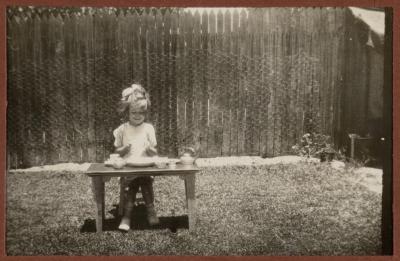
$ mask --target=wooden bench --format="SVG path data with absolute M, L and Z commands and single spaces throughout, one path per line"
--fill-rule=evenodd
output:
M 105 217 L 104 200 L 105 202 L 104 194 L 105 196 L 104 186 L 105 182 L 109 182 L 111 178 L 120 177 L 120 204 L 119 209 L 123 209 L 125 185 L 126 187 L 125 179 L 126 177 L 135 176 L 178 176 L 182 178 L 185 184 L 186 206 L 188 210 L 189 230 L 193 230 L 196 222 L 196 210 L 195 187 L 195 176 L 199 169 L 196 165 L 186 166 L 177 164 L 175 168 L 162 168 L 162 169 L 154 167 L 125 167 L 121 169 L 116 169 L 106 166 L 102 163 L 92 163 L 85 173 L 92 179 L 92 187 L 97 209 L 96 220 L 96 232 L 102 232 L 103 228 L 103 222 Z M 120 210 L 119 214 L 123 213 Z

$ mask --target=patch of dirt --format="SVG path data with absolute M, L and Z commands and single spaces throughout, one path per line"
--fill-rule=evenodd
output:
M 313 158 L 307 158 L 296 156 L 282 156 L 270 158 L 263 158 L 256 156 L 233 156 L 229 157 L 225 157 L 205 158 L 199 158 L 195 161 L 199 167 L 218 166 L 246 165 L 263 165 L 284 164 L 297 163 L 302 161 L 315 162 L 319 162 L 319 159 Z
M 297 163 L 301 161 L 315 162 L 319 162 L 319 159 L 313 158 L 305 158 L 297 156 L 282 156 L 271 158 L 263 158 L 256 156 L 233 156 L 231 157 L 200 158 L 196 159 L 196 164 L 200 167 L 222 166 L 243 165 L 261 165 L 284 164 Z M 21 169 L 9 170 L 12 172 L 29 172 L 52 171 L 86 171 L 89 167 L 91 163 L 76 164 L 78 163 L 60 163 L 60 164 L 37 166 L 25 169 Z
M 354 170 L 354 173 L 358 174 L 357 175 L 357 177 L 351 180 L 355 183 L 358 183 L 362 185 L 368 189 L 369 190 L 376 193 L 381 194 L 382 192 L 382 177 L 383 173 L 382 169 L 372 168 L 366 167 L 363 167 L 359 168 Z
M 231 157 L 201 158 L 197 158 L 196 162 L 199 167 L 220 166 L 245 165 L 262 165 L 285 164 L 292 164 L 306 161 L 316 163 L 320 160 L 316 158 L 307 158 L 296 156 L 282 156 L 271 158 L 263 158 L 256 156 L 233 156 Z M 355 178 L 351 179 L 353 183 L 358 183 L 364 186 L 369 190 L 376 193 L 382 193 L 382 169 L 362 167 L 353 170 L 355 174 L 357 174 Z M 61 164 L 37 166 L 26 169 L 20 169 L 10 170 L 10 172 L 31 172 L 54 171 L 76 171 L 83 172 L 87 170 L 91 163 L 76 164 L 78 163 L 61 163 Z M 344 169 L 345 165 L 343 162 L 333 161 L 331 164 L 332 168 L 339 170 Z

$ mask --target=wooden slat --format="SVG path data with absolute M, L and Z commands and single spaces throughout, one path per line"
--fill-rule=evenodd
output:
M 93 159 L 93 151 L 90 150 L 88 145 L 89 137 L 91 137 L 90 128 L 93 121 L 90 116 L 93 116 L 93 105 L 89 99 L 91 92 L 93 84 L 94 66 L 94 59 L 95 55 L 92 46 L 94 40 L 92 35 L 87 33 L 88 31 L 93 33 L 94 29 L 93 27 L 94 19 L 92 16 L 85 16 L 81 21 L 79 31 L 81 41 L 81 47 L 83 51 L 82 55 L 84 70 L 84 82 L 81 83 L 82 88 L 80 94 L 81 100 L 81 104 L 80 109 L 82 117 L 81 118 L 81 151 L 80 155 L 81 161 L 90 161 L 90 156 L 91 154 Z
M 235 10 L 232 17 L 232 31 L 230 40 L 231 46 L 232 66 L 230 75 L 229 75 L 232 80 L 231 83 L 231 90 L 232 94 L 231 99 L 231 104 L 229 108 L 230 130 L 230 155 L 237 155 L 238 151 L 238 138 L 239 122 L 237 117 L 238 113 L 239 95 L 239 77 L 238 72 L 239 68 L 238 64 L 239 60 L 239 14 L 238 10 Z
M 36 165 L 42 165 L 46 160 L 46 152 L 45 145 L 43 141 L 43 134 L 47 129 L 45 120 L 47 117 L 48 110 L 46 110 L 46 90 L 44 84 L 45 80 L 42 73 L 44 68 L 43 67 L 42 36 L 44 33 L 42 28 L 44 24 L 40 18 L 36 17 L 34 19 L 33 42 L 32 51 L 34 64 L 33 62 L 33 68 L 34 78 L 32 81 L 32 86 L 30 88 L 37 91 L 32 92 L 33 98 L 33 107 L 30 113 L 34 113 L 34 123 L 30 125 L 33 127 L 33 134 L 35 142 L 35 150 L 33 164 Z
M 151 27 L 154 24 L 149 14 L 145 13 L 143 13 L 141 17 L 141 38 L 140 51 L 142 59 L 143 69 L 142 73 L 143 77 L 143 85 L 146 86 L 149 92 L 151 88 L 150 75 L 149 69 L 150 71 L 150 58 L 149 53 L 151 48 L 154 48 L 150 45 L 152 38 L 151 31 Z M 154 115 L 154 106 L 152 106 L 151 109 L 152 115 Z
M 69 16 L 59 20 L 64 23 L 63 24 L 64 33 L 62 41 L 64 42 L 64 57 L 62 58 L 65 62 L 65 81 L 63 84 L 63 95 L 65 98 L 65 107 L 64 109 L 66 121 L 70 124 L 66 124 L 64 131 L 65 136 L 66 154 L 64 161 L 73 161 L 74 154 L 73 142 L 74 144 L 74 128 L 76 112 L 73 108 L 77 108 L 76 101 L 73 96 L 75 92 L 74 90 L 76 85 L 73 74 L 73 55 L 74 45 L 72 36 L 74 27 L 74 18 Z
M 21 97 L 25 97 L 24 101 L 22 106 L 23 110 L 22 114 L 20 115 L 24 122 L 33 122 L 32 108 L 33 94 L 31 83 L 33 79 L 33 75 L 31 70 L 27 70 L 24 67 L 24 72 L 21 76 L 22 84 Z M 28 67 L 33 66 L 33 59 L 31 49 L 32 51 L 32 43 L 33 39 L 32 35 L 32 31 L 27 29 L 33 27 L 33 20 L 29 18 L 26 22 L 26 26 L 23 33 L 22 39 L 23 45 L 23 49 L 21 53 L 21 66 L 25 67 L 28 66 Z M 34 155 L 35 153 L 34 148 L 35 146 L 32 134 L 32 126 L 25 124 L 22 128 L 22 134 L 21 138 L 24 140 L 25 144 L 23 147 L 23 164 L 28 166 L 34 163 Z
M 63 114 L 64 97 L 62 94 L 62 73 L 64 72 L 61 58 L 63 54 L 61 54 L 63 46 L 57 44 L 58 42 L 62 43 L 60 35 L 61 31 L 60 25 L 55 17 L 51 15 L 49 18 L 49 27 L 48 44 L 49 50 L 48 57 L 53 66 L 49 67 L 49 82 L 53 83 L 49 85 L 49 99 L 50 107 L 49 120 L 50 124 L 47 139 L 52 146 L 51 157 L 51 162 L 55 163 L 61 161 L 61 151 L 64 146 L 65 139 L 63 139 L 64 125 L 64 112 Z
M 7 21 L 7 43 L 7 56 L 9 60 L 8 69 L 8 87 L 10 93 L 10 90 L 14 91 L 16 88 L 16 80 L 17 76 L 15 64 L 16 58 L 16 54 L 15 50 L 16 46 L 15 39 L 15 33 L 17 30 L 16 23 L 14 19 L 8 16 Z M 7 131 L 8 135 L 7 148 L 7 169 L 15 168 L 15 161 L 17 153 L 16 152 L 16 131 L 16 127 L 15 120 L 10 120 L 15 118 L 15 110 L 11 109 L 7 116 Z M 15 108 L 15 96 L 10 96 L 7 101 L 9 108 Z
M 271 22 L 273 26 L 273 30 L 271 30 L 270 39 L 270 54 L 271 60 L 270 58 L 271 78 L 270 76 L 271 82 L 270 88 L 271 92 L 271 100 L 269 108 L 268 106 L 268 111 L 270 115 L 268 119 L 271 127 L 270 134 L 270 142 L 268 142 L 270 147 L 270 155 L 274 156 L 278 154 L 276 147 L 276 143 L 278 138 L 276 134 L 277 119 L 276 115 L 279 110 L 279 104 L 277 103 L 278 99 L 277 90 L 277 78 L 278 70 L 276 60 L 277 53 L 276 51 L 277 41 L 277 37 L 278 37 L 276 24 L 277 22 L 277 18 L 275 12 L 272 12 L 271 18 Z M 276 10 L 276 8 L 273 9 Z
M 218 64 L 215 68 L 217 73 L 216 86 L 217 91 L 215 99 L 212 99 L 213 103 L 213 107 L 216 108 L 214 120 L 215 126 L 215 133 L 216 137 L 215 142 L 217 146 L 217 151 L 218 155 L 223 155 L 224 127 L 223 129 L 224 122 L 224 118 L 226 114 L 224 110 L 226 102 L 224 79 L 225 78 L 224 69 L 226 61 L 226 56 L 223 50 L 224 20 L 222 10 L 219 10 L 217 14 L 217 31 L 215 43 L 215 53 L 218 54 L 217 59 Z
M 83 158 L 82 141 L 82 136 L 84 127 L 82 124 L 84 115 L 83 114 L 82 107 L 86 104 L 82 96 L 84 86 L 82 81 L 85 77 L 84 51 L 82 49 L 84 38 L 81 38 L 81 27 L 85 17 L 76 17 L 74 14 L 73 21 L 73 28 L 72 33 L 74 50 L 72 50 L 71 58 L 72 58 L 70 67 L 75 68 L 75 73 L 72 75 L 74 88 L 73 98 L 76 103 L 74 110 L 75 115 L 75 119 L 73 129 L 73 162 L 82 162 Z
M 289 142 L 290 120 L 290 112 L 289 114 L 290 106 L 290 80 L 289 76 L 290 64 L 290 28 L 292 25 L 292 19 L 295 19 L 291 15 L 291 10 L 288 8 L 284 8 L 282 11 L 282 15 L 283 19 L 289 21 L 284 24 L 282 32 L 282 44 L 281 42 L 282 50 L 282 58 L 284 62 L 282 69 L 283 82 L 282 91 L 282 110 L 283 112 L 282 116 L 281 135 L 281 150 L 280 154 L 284 155 L 288 153 Z
M 255 21 L 256 32 L 254 46 L 253 55 L 256 59 L 254 70 L 256 72 L 255 84 L 255 90 L 254 94 L 255 98 L 255 118 L 256 128 L 254 136 L 255 143 L 254 141 L 253 153 L 257 155 L 261 155 L 262 151 L 261 135 L 262 133 L 262 117 L 263 113 L 262 96 L 265 95 L 265 91 L 263 89 L 262 77 L 263 77 L 262 71 L 263 55 L 263 50 L 262 46 L 263 40 L 263 30 L 264 32 L 263 24 L 263 14 L 261 9 L 258 9 L 256 14 Z M 257 95 L 258 92 L 261 95 Z
M 192 136 L 191 145 L 197 152 L 201 146 L 201 132 L 200 128 L 201 124 L 201 116 L 202 96 L 203 92 L 201 82 L 202 71 L 205 65 L 202 64 L 201 45 L 201 18 L 200 14 L 197 10 L 191 18 L 193 20 L 192 24 L 193 26 L 192 30 L 191 47 L 192 50 L 191 55 L 190 62 L 193 73 L 190 74 L 190 80 L 192 87 L 192 92 L 193 96 L 192 103 Z
M 292 74 L 289 74 L 290 76 L 288 84 L 289 92 L 288 97 L 289 95 L 288 114 L 287 145 L 286 149 L 287 153 L 291 153 L 291 147 L 296 144 L 296 104 L 297 82 L 296 84 L 297 77 L 296 73 L 298 69 L 296 65 L 296 54 L 298 54 L 297 49 L 296 43 L 297 37 L 297 32 L 292 28 L 289 32 L 289 43 L 288 50 L 290 57 L 290 69 L 292 72 Z
M 329 111 L 330 115 L 330 129 L 329 131 L 331 136 L 333 140 L 334 143 L 335 139 L 336 131 L 336 125 L 335 127 L 336 120 L 337 96 L 338 92 L 337 89 L 339 85 L 338 83 L 337 85 L 338 77 L 338 73 L 340 69 L 339 61 L 338 60 L 338 56 L 340 41 L 338 36 L 337 33 L 332 33 L 332 37 L 334 42 L 334 46 L 332 56 L 332 64 L 331 62 L 332 69 L 330 81 L 331 95 L 330 99 L 331 98 Z
M 132 35 L 133 33 L 132 28 L 129 27 L 129 21 L 132 17 L 121 14 L 117 17 L 119 32 L 120 34 L 118 38 L 121 39 L 122 37 L 122 46 L 118 46 L 119 56 L 120 58 L 121 56 L 120 65 L 122 65 L 123 74 L 120 76 L 121 85 L 125 85 L 133 82 L 132 75 L 133 60 L 132 59 L 133 55 L 132 54 L 133 49 L 132 46 Z M 113 92 L 117 93 L 116 91 Z M 117 42 L 118 44 L 118 39 Z
M 325 133 L 330 136 L 332 136 L 332 112 L 333 108 L 332 99 L 333 95 L 332 86 L 332 74 L 334 70 L 333 67 L 333 61 L 335 53 L 335 42 L 334 38 L 333 33 L 329 32 L 327 35 L 326 49 L 329 49 L 327 57 L 326 66 L 326 97 L 325 120 L 325 128 L 324 133 Z
M 85 52 L 88 48 L 87 44 L 86 44 L 88 36 L 84 32 L 89 30 L 87 22 L 88 18 L 84 16 L 80 16 L 72 15 L 71 22 L 72 29 L 69 35 L 71 43 L 69 61 L 69 65 L 71 69 L 70 76 L 71 80 L 70 84 L 73 107 L 71 110 L 73 117 L 71 147 L 71 161 L 76 162 L 84 162 L 84 145 L 87 135 L 87 88 L 86 84 L 91 85 L 88 81 L 89 76 L 88 69 L 93 67 L 87 64 L 89 59 L 86 56 Z
M 265 8 L 260 15 L 262 16 L 261 22 L 261 26 L 262 30 L 260 34 L 260 56 L 262 57 L 260 65 L 260 69 L 261 73 L 260 78 L 260 87 L 262 95 L 260 95 L 260 102 L 259 106 L 260 112 L 260 128 L 259 133 L 260 145 L 260 155 L 266 158 L 267 154 L 267 148 L 268 126 L 268 106 L 270 94 L 268 83 L 268 73 L 269 69 L 268 62 L 268 45 L 267 47 L 268 41 L 268 24 L 269 14 L 268 8 Z
M 321 126 L 320 132 L 326 133 L 327 127 L 327 110 L 328 103 L 327 105 L 328 97 L 328 70 L 327 66 L 329 57 L 331 55 L 330 52 L 332 50 L 332 46 L 329 46 L 329 49 L 326 48 L 329 35 L 326 32 L 322 33 L 322 29 L 319 35 L 320 39 L 319 49 L 321 62 L 319 81 L 320 85 L 319 92 L 320 114 Z M 326 29 L 327 31 L 328 27 L 328 12 L 326 8 L 321 8 L 320 11 L 321 17 L 325 17 L 325 19 L 321 19 L 321 27 Z
M 246 73 L 247 75 L 246 84 L 246 143 L 245 150 L 247 155 L 252 155 L 254 151 L 254 147 L 256 146 L 257 135 L 256 134 L 257 129 L 256 122 L 256 116 L 255 99 L 256 99 L 255 95 L 256 91 L 255 90 L 256 86 L 255 81 L 256 73 L 255 60 L 257 59 L 254 52 L 256 37 L 256 27 L 255 23 L 256 15 L 256 9 L 251 9 L 249 14 L 248 25 L 248 29 L 247 31 L 248 35 L 247 40 L 246 57 L 248 57 L 246 67 Z
M 273 31 L 269 31 L 267 35 L 266 44 L 266 50 L 269 58 L 266 63 L 268 68 L 267 81 L 267 86 L 269 93 L 269 99 L 267 99 L 267 121 L 268 123 L 266 133 L 267 131 L 266 146 L 265 153 L 264 151 L 265 156 L 274 156 L 274 138 L 275 120 L 274 113 L 276 109 L 275 105 L 275 80 L 274 82 L 275 74 L 275 69 L 273 56 L 274 44 L 275 33 Z
M 344 81 L 345 85 L 343 89 L 344 90 L 343 99 L 344 97 L 343 104 L 343 111 L 347 113 L 343 113 L 343 128 L 345 132 L 350 133 L 354 133 L 354 128 L 353 130 L 351 122 L 353 117 L 351 117 L 353 112 L 351 106 L 352 95 L 350 86 L 357 85 L 353 76 L 356 73 L 353 66 L 350 66 L 355 63 L 356 45 L 355 46 L 356 40 L 353 35 L 354 35 L 354 28 L 350 26 L 351 21 L 346 21 L 346 26 L 349 26 L 348 31 L 345 36 L 345 49 L 344 53 L 347 58 L 344 64 Z M 347 13 L 347 17 L 351 14 Z
M 179 53 L 180 57 L 179 64 L 179 68 L 178 70 L 182 72 L 179 76 L 180 80 L 178 87 L 178 107 L 179 115 L 178 120 L 180 127 L 178 128 L 180 131 L 179 137 L 180 141 L 180 149 L 184 146 L 188 146 L 187 134 L 188 130 L 187 125 L 186 111 L 187 105 L 187 87 L 185 71 L 187 60 L 186 61 L 187 56 L 186 54 L 187 50 L 185 47 L 185 30 L 186 32 L 185 26 L 187 26 L 186 18 L 185 14 L 180 15 L 179 28 L 180 33 L 178 43 L 179 45 Z
M 170 140 L 171 147 L 168 154 L 172 157 L 178 157 L 178 134 L 177 127 L 178 129 L 177 116 L 177 97 L 178 93 L 177 88 L 177 76 L 178 72 L 177 68 L 178 40 L 178 34 L 177 36 L 178 30 L 178 14 L 172 12 L 171 17 L 171 22 L 170 41 L 171 45 L 170 50 L 170 61 L 169 65 L 170 69 L 169 81 L 170 85 L 169 87 L 170 91 L 169 98 L 170 102 L 169 103 L 171 116 L 169 121 L 170 127 L 170 136 L 171 142 Z
M 162 105 L 162 109 L 164 113 L 163 124 L 165 130 L 164 133 L 164 142 L 166 149 L 166 154 L 172 156 L 172 153 L 171 153 L 173 146 L 171 134 L 171 117 L 175 117 L 169 109 L 171 101 L 171 80 L 170 78 L 172 66 L 171 59 L 171 37 L 170 33 L 171 27 L 171 17 L 170 12 L 166 12 L 163 18 L 163 54 L 163 76 L 162 78 L 164 82 L 162 92 L 162 99 L 165 101 Z
M 310 107 L 312 103 L 311 97 L 312 81 L 313 68 L 311 63 L 307 63 L 308 65 L 303 72 L 304 74 L 304 80 L 305 86 L 303 87 L 301 99 L 303 104 L 302 121 L 303 135 L 307 132 L 313 131 L 308 128 L 308 122 L 307 120 L 313 110 Z M 313 25 L 311 17 L 315 17 L 314 8 L 307 8 L 306 13 L 305 25 L 307 29 L 307 37 L 304 48 L 309 57 L 316 60 L 318 58 L 314 56 L 314 51 L 313 42 L 314 38 L 313 31 Z
M 177 110 L 177 120 L 178 144 L 178 148 L 185 146 L 185 135 L 186 131 L 185 114 L 185 94 L 184 90 L 185 86 L 184 81 L 184 74 L 182 73 L 177 74 L 177 79 L 176 83 L 177 87 L 177 102 L 176 106 Z M 184 17 L 180 15 L 179 17 L 178 24 L 179 33 L 177 36 L 177 71 L 182 72 L 185 67 L 184 61 L 185 55 L 184 31 L 183 27 L 185 23 Z
M 257 126 L 257 142 L 256 151 L 259 156 L 263 155 L 264 148 L 265 134 L 265 126 L 264 121 L 266 121 L 267 112 L 266 111 L 267 105 L 265 102 L 265 98 L 268 97 L 268 91 L 265 85 L 264 62 L 265 58 L 264 53 L 264 33 L 266 29 L 264 26 L 265 24 L 265 9 L 259 9 L 257 16 L 257 31 L 256 52 L 258 57 L 258 61 L 256 65 L 257 75 L 257 87 L 256 92 L 261 94 L 256 97 L 257 101 Z
M 95 45 L 95 57 L 94 84 L 93 88 L 94 88 L 91 98 L 94 105 L 94 110 L 93 112 L 95 121 L 94 122 L 94 137 L 93 144 L 96 158 L 92 159 L 96 162 L 100 162 L 103 155 L 102 138 L 105 132 L 103 119 L 105 118 L 104 112 L 106 107 L 102 104 L 104 100 L 104 83 L 109 81 L 110 72 L 109 70 L 110 66 L 108 64 L 112 62 L 107 60 L 111 57 L 109 44 L 111 39 L 110 17 L 104 14 L 95 20 L 95 37 L 94 41 L 98 44 Z
M 158 9 L 153 18 L 154 28 L 152 25 L 153 30 L 151 30 L 151 36 L 153 40 L 154 47 L 153 51 L 149 51 L 150 59 L 150 83 L 149 87 L 151 91 L 153 97 L 154 113 L 154 117 L 155 127 L 157 130 L 158 146 L 159 150 L 162 155 L 168 155 L 166 144 L 166 136 L 165 121 L 167 117 L 166 113 L 168 112 L 164 110 L 166 100 L 164 96 L 166 86 L 165 85 L 165 69 L 164 65 L 165 61 L 165 55 L 163 31 L 163 16 Z
M 13 18 L 8 32 L 13 36 L 9 40 L 8 50 L 13 54 L 9 55 L 10 63 L 9 61 L 10 66 L 15 73 L 10 76 L 15 76 L 15 78 L 9 78 L 10 82 L 11 82 L 9 92 L 15 95 L 9 95 L 9 120 L 12 114 L 12 122 L 6 124 L 12 128 L 12 132 L 8 134 L 8 145 L 10 145 L 10 135 L 12 135 L 12 144 L 14 153 L 12 161 L 12 166 L 16 168 L 20 167 L 22 163 L 22 158 L 24 147 L 23 132 L 25 124 L 23 120 L 23 105 L 21 97 L 23 97 L 23 87 L 22 80 L 23 72 L 22 68 L 23 60 L 22 52 L 23 48 L 23 41 L 25 34 L 23 30 L 25 25 Z
M 287 30 L 286 26 L 285 29 L 282 33 L 282 58 L 284 62 L 282 69 L 283 82 L 282 91 L 282 125 L 281 129 L 282 133 L 282 139 L 281 143 L 282 148 L 280 154 L 287 154 L 289 143 L 289 130 L 290 116 L 289 112 L 290 104 L 290 80 L 288 79 L 289 75 L 290 63 L 289 57 L 290 43 L 290 34 Z
M 302 135 L 304 130 L 303 127 L 303 120 L 304 102 L 303 102 L 305 83 L 304 79 L 305 71 L 305 66 L 299 66 L 298 71 L 299 73 L 296 78 L 297 78 L 296 105 L 297 110 L 296 111 L 296 127 L 297 125 L 296 132 L 296 143 L 300 141 Z M 301 18 L 299 19 L 300 25 L 302 29 L 301 33 L 298 34 L 298 48 L 299 60 L 305 53 L 308 57 L 306 50 L 306 45 L 308 37 L 308 34 L 306 30 L 305 18 L 307 14 L 305 9 L 301 9 L 299 15 Z
M 80 144 L 80 136 L 79 131 L 81 128 L 80 124 L 81 114 L 80 107 L 81 103 L 80 96 L 80 88 L 81 90 L 80 80 L 83 76 L 82 72 L 83 70 L 81 60 L 81 56 L 79 43 L 81 41 L 78 34 L 79 19 L 73 13 L 70 18 L 70 22 L 69 35 L 66 35 L 66 39 L 70 37 L 69 60 L 66 65 L 71 69 L 67 69 L 69 72 L 71 96 L 71 102 L 72 108 L 69 109 L 72 114 L 73 119 L 71 128 L 70 147 L 70 161 L 75 162 L 79 162 L 81 149 Z
M 187 133 L 186 131 L 187 146 L 194 147 L 194 125 L 195 127 L 194 111 L 196 104 L 194 93 L 194 82 L 193 80 L 194 76 L 193 67 L 194 59 L 193 55 L 194 53 L 193 49 L 194 45 L 194 37 L 193 33 L 194 27 L 194 21 L 193 16 L 189 11 L 185 16 L 185 26 L 184 30 L 185 34 L 186 50 L 185 55 L 186 53 L 186 70 L 187 68 L 185 83 L 186 91 L 185 96 L 186 94 L 186 117 Z
M 274 32 L 274 55 L 275 68 L 274 70 L 275 74 L 274 85 L 275 96 L 274 100 L 275 104 L 274 117 L 274 154 L 279 156 L 281 152 L 282 132 L 282 122 L 284 111 L 283 104 L 284 80 L 284 72 L 283 67 L 284 59 L 282 51 L 282 40 L 283 36 L 282 29 L 282 25 L 279 24 L 277 28 L 279 29 Z M 282 18 L 279 12 L 277 15 L 277 19 L 278 21 Z
M 131 44 L 132 44 L 129 48 L 132 52 L 132 67 L 130 68 L 132 81 L 138 83 L 143 83 L 143 65 L 141 55 L 141 23 L 139 15 L 136 12 L 132 13 L 127 14 L 128 25 L 127 23 L 128 29 L 132 38 Z
M 136 25 L 131 27 L 131 22 L 133 19 L 132 13 L 128 13 L 125 15 L 120 14 L 118 23 L 120 32 L 120 38 L 123 34 L 123 45 L 119 51 L 119 55 L 122 56 L 125 60 L 124 73 L 122 79 L 122 84 L 125 85 L 134 82 L 133 72 L 134 62 L 134 47 L 133 49 L 134 34 L 137 30 Z
M 231 29 L 232 19 L 230 11 L 225 11 L 223 15 L 223 21 L 224 31 L 221 37 L 222 38 L 221 51 L 226 57 L 222 66 L 222 79 L 221 84 L 226 87 L 222 87 L 222 95 L 221 100 L 223 104 L 222 127 L 222 143 L 221 154 L 226 156 L 231 154 L 230 150 L 231 146 L 231 131 L 232 115 L 231 111 L 232 103 L 232 94 L 234 86 L 232 86 L 231 81 L 232 77 L 231 54 L 231 36 L 232 34 Z
M 225 156 L 229 155 L 230 142 L 230 127 L 229 112 L 230 90 L 229 83 L 230 79 L 228 78 L 229 72 L 229 58 L 228 54 L 230 49 L 228 39 L 230 35 L 231 27 L 230 29 L 231 23 L 229 12 L 225 12 L 219 11 L 217 18 L 217 28 L 218 32 L 217 37 L 217 50 L 221 55 L 218 68 L 218 83 L 217 85 L 219 90 L 218 95 L 219 106 L 218 129 L 220 145 L 220 154 Z
M 331 47 L 330 48 L 328 57 L 327 62 L 327 72 L 328 76 L 327 83 L 327 94 L 326 119 L 326 128 L 325 132 L 331 137 L 333 138 L 334 133 L 333 132 L 333 119 L 334 115 L 333 111 L 334 111 L 333 107 L 334 97 L 334 89 L 333 91 L 334 86 L 333 79 L 337 69 L 336 58 L 337 44 L 334 31 L 336 26 L 335 15 L 335 8 L 328 8 L 328 24 L 329 40 L 327 43 L 327 48 Z
M 202 30 L 201 37 L 201 52 L 203 56 L 203 59 L 201 64 L 202 68 L 201 82 L 200 84 L 202 91 L 200 102 L 201 106 L 200 129 L 200 135 L 201 142 L 200 140 L 199 156 L 203 157 L 207 156 L 208 127 L 208 101 L 210 97 L 208 90 L 208 83 L 207 72 L 208 68 L 207 65 L 209 56 L 208 55 L 208 35 L 209 37 L 208 28 L 208 13 L 204 11 L 202 15 L 201 32 Z
M 100 39 L 103 43 L 99 45 L 96 53 L 98 59 L 95 68 L 95 88 L 97 98 L 96 99 L 96 107 L 95 111 L 96 123 L 96 162 L 103 162 L 105 159 L 105 141 L 109 135 L 107 132 L 107 123 L 103 119 L 109 118 L 109 110 L 114 107 L 110 98 L 110 87 L 119 77 L 119 73 L 116 73 L 115 68 L 120 68 L 116 58 L 118 54 L 115 44 L 117 35 L 117 27 L 115 21 L 115 14 L 106 15 L 105 13 L 101 23 L 101 31 L 98 32 L 101 37 Z M 114 85 L 121 85 L 117 83 Z
M 247 61 L 245 55 L 246 50 L 248 50 L 246 43 L 248 39 L 246 36 L 247 32 L 247 22 L 248 24 L 246 12 L 243 9 L 240 13 L 239 38 L 239 70 L 239 91 L 238 114 L 238 121 L 239 125 L 238 132 L 238 155 L 245 155 L 246 133 L 246 119 L 247 115 L 246 102 L 246 92 L 245 94 L 246 82 L 242 79 L 245 77 L 246 63 Z
M 342 93 L 344 88 L 345 66 L 344 62 L 345 60 L 343 56 L 346 55 L 345 50 L 345 41 L 346 35 L 344 31 L 345 19 L 345 10 L 339 8 L 337 14 L 337 27 L 342 29 L 339 34 L 338 39 L 339 43 L 337 57 L 338 55 L 338 72 L 335 81 L 336 100 L 335 101 L 336 106 L 335 115 L 335 133 L 334 137 L 336 146 L 342 143 L 341 135 L 342 123 L 342 112 L 343 108 L 342 103 Z
M 117 101 L 121 98 L 121 90 L 126 86 L 124 80 L 127 73 L 126 69 L 127 61 L 123 48 L 126 36 L 126 34 L 121 35 L 121 30 L 122 30 L 119 17 L 114 13 L 108 17 L 108 23 L 106 31 L 108 35 L 107 40 L 107 47 L 106 49 L 107 53 L 105 63 L 105 68 L 107 75 L 106 81 L 102 83 L 99 83 L 101 93 L 100 106 L 103 106 L 101 113 L 105 119 L 114 119 L 116 116 L 115 110 Z M 112 131 L 115 127 L 111 120 L 102 122 L 101 133 L 99 144 L 100 155 L 98 155 L 98 161 L 103 162 L 106 160 L 110 152 L 108 148 L 112 147 L 113 139 Z
M 309 128 L 310 118 L 314 117 L 314 115 L 318 114 L 319 107 L 315 107 L 313 97 L 313 89 L 314 85 L 313 81 L 316 80 L 316 69 L 313 64 L 310 64 L 306 72 L 306 86 L 304 89 L 304 107 L 303 120 L 304 132 L 310 133 L 316 130 L 314 130 Z M 317 52 L 315 44 L 317 39 L 317 33 L 311 33 L 310 37 L 310 41 L 308 47 L 308 52 L 310 53 L 310 57 L 314 58 L 316 62 L 316 66 L 318 66 L 318 62 L 319 57 L 317 56 Z
M 244 69 L 243 73 L 245 76 L 243 83 L 244 90 L 245 116 L 245 127 L 244 131 L 245 139 L 244 154 L 249 155 L 252 153 L 254 142 L 253 137 L 254 139 L 254 106 L 253 87 L 254 89 L 253 80 L 253 75 L 254 71 L 253 64 L 253 44 L 255 36 L 252 32 L 254 29 L 254 15 L 252 14 L 248 16 L 247 23 L 247 30 L 243 34 L 245 47 L 241 50 L 245 57 L 246 57 L 243 69 Z M 255 9 L 251 9 L 253 13 Z
M 103 38 L 101 34 L 102 27 L 101 23 L 101 19 L 99 16 L 95 16 L 93 21 L 94 27 L 94 37 L 93 42 L 96 43 L 95 48 L 93 51 L 93 56 L 95 67 L 92 77 L 93 82 L 91 87 L 88 87 L 88 96 L 87 101 L 88 109 L 88 139 L 87 143 L 88 149 L 88 160 L 91 162 L 97 162 L 96 126 L 96 109 L 97 111 L 96 102 L 97 93 L 96 89 L 97 81 L 96 77 L 100 77 L 103 75 L 98 72 L 102 65 L 101 57 L 104 57 L 102 51 Z
M 160 95 L 158 86 L 159 82 L 159 76 L 158 59 L 161 55 L 161 47 L 159 47 L 160 41 L 159 43 L 157 28 L 157 20 L 153 13 L 145 14 L 142 18 L 145 23 L 142 29 L 143 31 L 142 46 L 143 60 L 144 85 L 143 85 L 150 94 L 152 102 L 150 109 L 149 122 L 155 127 L 159 153 L 163 154 L 164 152 L 163 136 L 162 129 L 160 123 L 160 105 L 161 101 L 158 100 Z
M 212 157 L 220 155 L 220 151 L 217 145 L 218 134 L 216 128 L 217 123 L 216 118 L 218 113 L 217 108 L 213 107 L 218 96 L 218 87 L 215 81 L 216 76 L 215 67 L 217 61 L 215 56 L 216 44 L 216 34 L 217 30 L 216 25 L 216 21 L 217 21 L 215 13 L 212 10 L 209 15 L 209 34 L 207 46 L 210 57 L 208 60 L 207 67 L 208 86 L 209 98 L 207 102 L 208 114 L 208 123 L 207 146 L 207 156 Z

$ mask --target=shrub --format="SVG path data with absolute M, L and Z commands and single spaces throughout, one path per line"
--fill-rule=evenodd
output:
M 292 147 L 293 152 L 297 155 L 305 157 L 319 157 L 322 153 L 327 154 L 332 154 L 336 155 L 337 153 L 335 150 L 331 141 L 331 136 L 317 133 L 305 133 L 301 138 L 300 142 L 293 146 Z

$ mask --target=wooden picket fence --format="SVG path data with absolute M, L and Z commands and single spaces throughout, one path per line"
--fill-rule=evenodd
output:
M 93 14 L 75 13 L 65 16 L 50 13 L 30 16 L 18 15 L 9 16 L 7 25 L 8 69 L 8 129 L 7 146 L 11 167 L 38 165 L 60 162 L 103 161 L 112 150 L 112 132 L 124 119 L 116 113 L 116 105 L 123 89 L 133 82 L 139 82 L 150 92 L 152 104 L 148 120 L 155 125 L 160 153 L 175 157 L 182 146 L 194 146 L 203 157 L 226 155 L 264 155 L 272 156 L 286 154 L 306 131 L 315 131 L 334 136 L 339 127 L 340 91 L 343 87 L 345 28 L 347 10 L 343 8 L 252 8 L 240 11 L 192 13 L 183 11 L 151 14 L 130 12 L 123 14 L 97 11 Z

